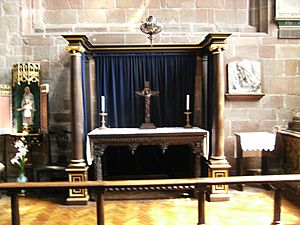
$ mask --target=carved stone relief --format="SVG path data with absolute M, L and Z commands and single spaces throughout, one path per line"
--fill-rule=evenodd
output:
M 228 93 L 232 94 L 237 93 L 243 94 L 252 93 L 261 93 L 261 67 L 259 62 L 246 60 L 242 60 L 240 61 L 236 61 L 228 63 Z

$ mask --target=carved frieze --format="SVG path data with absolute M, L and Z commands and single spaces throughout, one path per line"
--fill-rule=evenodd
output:
M 97 146 L 94 147 L 94 151 L 102 151 L 109 145 L 115 145 L 119 146 L 124 145 L 128 146 L 131 150 L 135 151 L 138 146 L 143 145 L 158 145 L 163 149 L 167 149 L 169 145 L 192 144 L 195 142 L 198 147 L 199 143 L 199 139 L 201 142 L 204 137 L 204 135 L 196 136 L 187 136 L 175 135 L 173 136 L 167 135 L 160 136 L 162 135 L 158 136 L 142 136 L 136 137 L 138 136 L 126 137 L 107 137 L 95 138 L 92 136 L 90 136 L 91 140 L 93 140 L 93 144 Z

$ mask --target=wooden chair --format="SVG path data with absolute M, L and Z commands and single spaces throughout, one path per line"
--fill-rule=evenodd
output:
M 48 157 L 48 163 L 45 165 L 33 167 L 33 180 L 36 181 L 41 181 L 42 176 L 49 175 L 50 179 L 53 180 L 66 180 L 66 175 L 65 170 L 68 164 L 64 154 L 59 157 L 58 161 L 54 163 L 52 160 L 51 147 L 50 140 L 51 142 L 51 137 L 54 137 L 58 148 L 59 148 L 61 152 L 65 152 L 66 146 L 67 148 L 68 138 L 69 140 L 68 135 L 69 131 L 61 130 L 57 131 L 49 132 L 49 136 Z

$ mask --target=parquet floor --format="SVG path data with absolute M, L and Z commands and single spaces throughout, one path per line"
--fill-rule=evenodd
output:
M 105 225 L 197 225 L 197 200 L 177 193 L 147 193 L 115 194 L 108 193 L 105 200 Z M 247 186 L 244 192 L 240 192 L 233 189 L 230 190 L 231 200 L 226 202 L 206 202 L 206 225 L 270 225 L 272 220 L 273 206 L 273 192 L 265 190 L 260 187 L 251 187 Z M 20 198 L 20 203 L 21 225 L 89 225 L 96 224 L 96 206 L 95 202 L 91 201 L 85 206 L 71 206 L 60 204 L 59 199 L 54 197 L 53 192 L 42 198 L 33 197 L 29 194 L 25 197 Z M 291 202 L 284 198 L 282 204 L 282 222 L 286 225 L 300 225 L 300 205 L 294 202 Z M 3 194 L 0 203 L 0 225 L 6 225 L 11 224 L 10 198 Z M 163 197 L 165 199 L 149 199 L 149 197 Z

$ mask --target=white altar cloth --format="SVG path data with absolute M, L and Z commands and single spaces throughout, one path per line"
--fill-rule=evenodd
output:
M 208 158 L 209 154 L 209 132 L 203 129 L 196 127 L 189 128 L 177 127 L 163 127 L 159 128 L 151 129 L 129 128 L 113 128 L 101 129 L 97 128 L 90 132 L 87 137 L 86 148 L 86 154 L 88 166 L 92 164 L 93 158 L 91 151 L 90 144 L 89 135 L 103 135 L 101 136 L 110 135 L 115 135 L 126 134 L 130 135 L 137 134 L 160 134 L 175 133 L 173 134 L 180 133 L 186 133 L 184 134 L 193 133 L 201 133 L 205 132 L 207 133 L 207 137 L 204 143 L 203 149 L 207 151 L 203 153 L 204 157 Z
M 193 133 L 197 132 L 201 133 L 202 132 L 207 132 L 207 131 L 197 127 L 190 128 L 174 127 L 163 127 L 161 128 L 150 129 L 130 128 L 113 128 L 101 129 L 97 128 L 87 134 L 90 135 L 108 135 L 131 134 L 160 134 L 160 133 L 164 134 L 169 133 L 189 133 L 193 132 Z
M 242 133 L 237 133 L 234 135 L 239 136 L 240 136 L 240 142 L 242 151 L 273 151 L 275 148 L 276 136 L 277 135 L 272 133 L 266 132 L 240 132 Z M 237 156 L 236 152 L 237 146 L 236 146 L 235 147 L 235 157 Z M 235 146 L 236 144 L 236 142 L 235 141 Z

